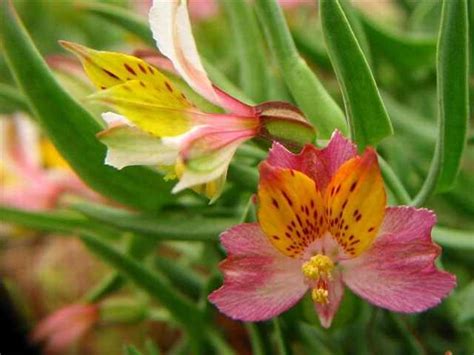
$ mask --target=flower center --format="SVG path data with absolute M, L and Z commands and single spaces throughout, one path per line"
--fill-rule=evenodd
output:
M 334 262 L 327 256 L 322 254 L 318 254 L 313 256 L 306 262 L 302 266 L 302 271 L 307 280 L 313 288 L 311 293 L 313 301 L 320 304 L 326 304 L 329 302 L 328 297 L 329 299 L 328 281 L 332 279 L 331 271 L 334 269 Z

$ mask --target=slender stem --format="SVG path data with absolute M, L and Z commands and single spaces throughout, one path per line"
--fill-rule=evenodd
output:
M 277 317 L 273 319 L 273 322 L 274 330 L 277 346 L 277 348 L 280 355 L 288 355 L 288 350 L 287 346 L 285 342 L 284 336 L 282 332 L 280 321 L 278 317 Z
M 406 325 L 403 321 L 398 315 L 391 312 L 386 312 L 389 319 L 410 348 L 410 354 L 422 355 L 426 353 L 425 352 L 421 345 L 414 335 L 410 332 Z
M 263 339 L 262 339 L 260 334 L 256 325 L 252 323 L 247 323 L 246 322 L 245 327 L 249 335 L 252 349 L 252 354 L 255 355 L 265 355 L 264 344 Z
M 379 156 L 379 162 L 384 180 L 387 185 L 394 195 L 398 203 L 405 204 L 410 204 L 411 198 L 402 183 L 398 177 L 387 162 L 383 158 Z

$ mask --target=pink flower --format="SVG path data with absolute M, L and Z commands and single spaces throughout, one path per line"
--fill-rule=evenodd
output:
M 86 334 L 97 322 L 99 318 L 99 310 L 97 305 L 89 304 L 73 304 L 58 310 L 39 322 L 32 334 L 32 341 L 40 343 L 44 343 L 46 352 L 51 353 L 62 353 L 68 349 L 72 344 Z
M 98 198 L 95 194 L 85 186 L 73 172 L 48 140 L 41 135 L 37 127 L 25 116 L 18 114 L 11 118 L 0 119 L 0 151 L 2 159 L 0 163 L 0 203 L 6 205 L 14 207 L 34 210 L 49 209 L 55 207 L 58 200 L 64 193 L 71 193 L 83 196 Z
M 297 108 L 289 104 L 278 102 L 265 103 L 253 106 L 244 103 L 224 92 L 211 83 L 201 63 L 193 37 L 186 2 L 177 0 L 155 1 L 150 13 L 150 24 L 159 49 L 172 63 L 176 71 L 193 90 L 212 103 L 221 108 L 225 113 L 203 112 L 168 78 L 152 65 L 138 58 L 118 53 L 97 51 L 69 42 L 62 42 L 63 46 L 75 53 L 80 59 L 88 76 L 100 91 L 93 95 L 93 99 L 112 106 L 116 112 L 105 112 L 102 117 L 109 127 L 98 135 L 108 149 L 105 163 L 119 169 L 133 165 L 148 165 L 168 172 L 168 177 L 177 177 L 179 181 L 172 191 L 177 192 L 190 188 L 205 195 L 213 201 L 219 196 L 223 189 L 229 165 L 238 147 L 245 142 L 256 137 L 271 139 L 277 138 L 289 146 L 315 139 L 315 131 Z
M 345 286 L 374 305 L 398 312 L 410 313 L 423 311 L 438 304 L 455 286 L 455 275 L 435 269 L 434 262 L 441 249 L 431 241 L 430 232 L 437 219 L 430 210 L 408 207 L 386 207 L 386 195 L 375 151 L 369 148 L 359 157 L 353 144 L 335 131 L 327 147 L 321 150 L 307 144 L 299 155 L 292 154 L 276 142 L 273 146 L 268 158 L 261 166 L 258 196 L 259 209 L 258 214 L 259 223 L 241 224 L 223 233 L 221 240 L 229 256 L 220 266 L 224 276 L 224 285 L 208 297 L 222 312 L 233 318 L 246 321 L 261 321 L 274 317 L 290 308 L 310 290 L 322 326 L 329 327 L 342 299 Z

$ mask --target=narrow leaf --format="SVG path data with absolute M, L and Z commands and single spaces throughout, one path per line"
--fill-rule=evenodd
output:
M 321 138 L 329 138 L 332 133 L 336 128 L 343 132 L 347 132 L 347 127 L 343 113 L 337 104 L 329 94 L 315 74 L 308 66 L 298 52 L 284 17 L 283 13 L 276 0 L 256 0 L 257 11 L 260 21 L 264 27 L 265 33 L 281 72 L 282 76 L 297 104 L 307 117 L 315 126 Z
M 387 27 L 377 23 L 363 14 L 359 13 L 361 19 L 369 42 L 374 51 L 385 57 L 401 71 L 410 71 L 422 68 L 433 67 L 435 63 L 436 43 L 436 38 L 424 35 L 406 35 L 398 33 Z
M 347 114 L 349 119 L 352 137 L 357 143 L 361 151 L 368 145 L 375 145 L 383 138 L 392 134 L 392 126 L 366 59 L 338 0 L 321 0 L 320 9 L 323 32 L 331 61 L 335 70 L 337 78 L 341 87 Z
M 256 17 L 250 6 L 243 0 L 235 0 L 231 1 L 225 0 L 221 0 L 220 3 L 225 11 L 229 20 L 232 31 L 232 37 L 236 47 L 240 72 L 241 87 L 248 96 L 257 102 L 262 102 L 267 98 L 269 74 L 267 61 L 266 61 L 262 35 L 259 30 Z
M 35 114 L 51 140 L 71 166 L 86 183 L 99 192 L 122 203 L 146 210 L 156 210 L 171 198 L 169 192 L 172 183 L 166 182 L 157 174 L 146 168 L 140 167 L 132 167 L 120 170 L 104 165 L 105 147 L 96 139 L 95 135 L 101 128 L 91 115 L 83 108 L 59 85 L 48 68 L 8 1 L 2 1 L 2 21 L 0 21 L 0 28 L 5 56 L 19 86 L 27 98 Z
M 100 232 L 104 236 L 111 239 L 115 239 L 119 237 L 119 233 L 111 228 L 90 220 L 76 213 L 69 211 L 59 211 L 43 212 L 22 210 L 5 206 L 0 206 L 0 220 L 4 223 L 8 223 L 17 225 L 31 229 L 36 230 L 53 233 L 60 233 L 63 235 L 70 235 L 84 230 Z
M 443 1 L 442 17 L 438 42 L 437 68 L 438 118 L 438 136 L 435 150 L 430 169 L 421 189 L 412 203 L 417 206 L 422 205 L 436 190 L 441 191 L 449 190 L 455 182 L 459 169 L 463 152 L 466 144 L 469 113 L 468 72 L 468 38 L 467 5 L 466 0 Z
M 24 97 L 19 91 L 12 87 L 8 85 L 0 83 L 0 114 L 8 114 L 13 113 L 19 111 L 26 112 L 30 112 L 27 101 Z
M 458 249 L 464 251 L 474 251 L 474 231 L 467 231 L 459 230 L 443 227 L 436 227 L 433 231 L 433 237 L 434 241 L 444 247 L 449 248 Z
M 236 223 L 237 218 L 221 217 L 204 217 L 193 215 L 192 217 L 186 214 L 180 213 L 166 213 L 158 215 L 143 215 L 131 213 L 123 210 L 85 202 L 74 204 L 73 208 L 94 220 L 104 222 L 113 226 L 126 230 L 141 233 L 156 240 L 178 240 L 201 241 L 216 241 L 219 234 L 232 225 Z

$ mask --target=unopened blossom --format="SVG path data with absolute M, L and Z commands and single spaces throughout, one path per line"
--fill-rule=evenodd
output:
M 98 136 L 108 147 L 106 163 L 118 168 L 134 165 L 150 165 L 168 171 L 180 180 L 172 191 L 177 192 L 187 188 L 192 188 L 213 200 L 222 192 L 229 164 L 237 148 L 244 142 L 257 136 L 269 139 L 275 138 L 272 129 L 276 121 L 292 125 L 291 129 L 278 130 L 284 132 L 302 132 L 297 142 L 283 134 L 280 140 L 289 146 L 314 139 L 314 130 L 298 109 L 287 103 L 274 102 L 253 106 L 248 105 L 227 94 L 211 83 L 201 63 L 192 34 L 188 12 L 185 1 L 155 1 L 150 13 L 150 24 L 159 49 L 172 63 L 175 69 L 188 85 L 207 100 L 223 109 L 226 113 L 210 113 L 201 111 L 163 74 L 154 66 L 136 57 L 110 52 L 97 51 L 70 42 L 61 42 L 64 46 L 78 55 L 88 76 L 100 91 L 92 98 L 110 105 L 118 112 L 104 112 L 103 117 L 109 127 Z
M 69 167 L 49 140 L 41 134 L 38 128 L 26 115 L 16 114 L 11 117 L 4 117 L 0 119 L 0 153 L 1 157 L 0 168 L 0 204 L 18 208 L 34 210 L 48 209 L 55 207 L 60 197 L 67 193 L 93 198 L 98 198 L 95 194 L 85 186 Z
M 228 254 L 227 259 L 220 266 L 224 276 L 224 285 L 208 297 L 220 311 L 233 318 L 246 321 L 261 321 L 274 317 L 290 308 L 309 291 L 322 326 L 329 327 L 340 304 L 346 285 L 356 294 L 375 305 L 396 312 L 410 313 L 423 311 L 438 304 L 455 286 L 455 275 L 436 269 L 434 262 L 441 248 L 433 243 L 430 232 L 437 219 L 432 211 L 403 206 L 387 208 L 385 190 L 375 151 L 370 148 L 359 156 L 353 144 L 336 132 L 326 148 L 320 149 L 307 144 L 299 155 L 295 155 L 277 143 L 273 145 L 268 158 L 261 166 L 258 196 L 258 223 L 241 224 L 223 233 L 221 240 Z
M 32 341 L 36 343 L 42 343 L 46 352 L 56 354 L 61 354 L 92 329 L 94 325 L 98 322 L 100 314 L 98 305 L 92 304 L 72 304 L 58 310 L 53 313 L 41 321 L 35 328 L 32 334 Z

